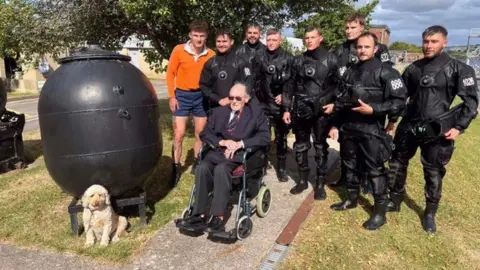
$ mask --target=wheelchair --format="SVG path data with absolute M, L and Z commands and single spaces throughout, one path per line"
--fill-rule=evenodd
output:
M 4 173 L 13 170 L 26 168 L 26 164 L 24 152 L 23 138 L 22 134 L 25 124 L 25 115 L 16 113 L 11 111 L 5 110 L 0 116 L 0 173 Z
M 272 198 L 270 190 L 263 181 L 268 164 L 267 148 L 254 149 L 248 148 L 244 152 L 242 158 L 243 163 L 234 170 L 231 175 L 232 179 L 232 188 L 230 192 L 230 199 L 228 205 L 232 205 L 236 200 L 237 204 L 237 210 L 235 216 L 235 228 L 228 232 L 209 233 L 209 237 L 219 239 L 233 241 L 246 239 L 251 233 L 253 229 L 252 215 L 256 213 L 261 218 L 266 217 L 270 211 Z M 188 205 L 183 211 L 180 220 L 189 217 L 192 213 L 194 204 L 195 184 L 193 184 L 189 200 Z M 200 163 L 208 152 L 215 148 L 208 144 L 203 144 L 200 150 L 198 159 Z M 203 228 L 200 230 L 196 228 L 188 229 L 184 228 L 179 229 L 186 230 L 191 233 L 203 233 Z M 210 201 L 213 195 L 211 191 L 209 197 Z M 253 205 L 251 203 L 255 199 L 257 204 Z

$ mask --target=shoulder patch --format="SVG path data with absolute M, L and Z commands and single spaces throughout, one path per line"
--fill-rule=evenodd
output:
M 462 80 L 463 86 L 467 87 L 469 86 L 473 86 L 475 83 L 474 78 L 472 77 L 467 77 L 469 78 L 465 78 Z
M 386 62 L 390 60 L 389 57 L 388 53 L 384 52 L 383 52 L 380 57 L 380 58 L 382 62 Z
M 250 69 L 247 67 L 245 67 L 244 70 L 245 76 L 250 76 L 251 74 Z
M 392 80 L 390 81 L 391 87 L 394 90 L 396 90 L 402 87 L 403 87 L 403 83 L 401 79 L 399 77 L 398 79 Z

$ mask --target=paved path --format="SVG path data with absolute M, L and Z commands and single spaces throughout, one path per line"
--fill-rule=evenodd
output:
M 272 207 L 268 216 L 262 219 L 253 215 L 253 231 L 251 236 L 245 240 L 230 244 L 215 243 L 202 236 L 194 238 L 179 233 L 171 220 L 147 245 L 140 256 L 133 263 L 120 267 L 102 265 L 83 258 L 43 251 L 33 251 L 0 244 L 0 264 L 3 269 L 36 269 L 40 270 L 61 269 L 188 269 L 257 269 L 274 244 L 276 239 L 302 202 L 311 191 L 311 187 L 300 195 L 295 196 L 289 195 L 289 190 L 294 184 L 293 179 L 286 183 L 280 183 L 276 178 L 275 171 L 271 168 L 264 179 L 272 194 Z M 290 176 L 297 180 L 296 167 L 292 152 L 288 154 L 287 166 Z M 329 141 L 332 147 L 329 161 L 330 169 L 338 159 L 338 143 Z M 312 148 L 309 157 L 312 179 L 314 175 L 315 166 Z M 227 229 L 232 227 L 232 221 L 227 225 Z M 293 141 L 289 141 L 290 147 Z
M 13 101 L 9 101 L 6 106 L 8 110 L 12 110 L 20 113 L 24 113 L 26 117 L 26 123 L 24 128 L 24 132 L 26 132 L 34 130 L 39 129 L 38 114 L 37 112 L 38 98 L 34 98 L 32 99 L 28 99 Z M 168 98 L 166 86 L 166 81 L 159 80 L 157 81 L 151 81 L 156 91 L 158 99 L 164 99 Z

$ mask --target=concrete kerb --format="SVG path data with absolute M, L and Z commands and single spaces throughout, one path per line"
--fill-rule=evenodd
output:
M 192 237 L 181 234 L 175 226 L 173 220 L 160 230 L 157 234 L 143 249 L 136 259 L 130 264 L 122 266 L 108 266 L 87 258 L 41 250 L 34 250 L 19 248 L 9 245 L 0 244 L 0 262 L 9 269 L 27 269 L 34 265 L 39 269 L 64 269 L 68 268 L 97 269 L 245 269 L 258 269 L 269 255 L 272 245 L 276 243 L 279 237 L 307 197 L 312 197 L 311 187 L 307 191 L 295 196 L 289 194 L 289 189 L 295 185 L 293 180 L 283 184 L 277 180 L 273 167 L 265 177 L 265 181 L 272 193 L 272 207 L 268 216 L 263 219 L 253 215 L 253 232 L 247 239 L 231 244 L 224 244 L 208 240 L 206 236 Z M 298 179 L 297 169 L 293 153 L 291 151 L 287 158 L 287 167 L 289 175 L 294 179 Z M 332 168 L 338 161 L 337 143 L 329 141 L 331 146 L 329 158 L 329 167 Z M 312 180 L 315 170 L 313 146 L 309 153 L 309 158 Z M 301 222 L 294 232 L 288 232 L 294 237 L 300 228 Z M 233 226 L 232 217 L 227 225 L 227 231 Z M 273 266 L 277 266 L 282 257 Z M 293 142 L 289 140 L 290 147 Z M 304 215 L 302 222 L 307 217 Z

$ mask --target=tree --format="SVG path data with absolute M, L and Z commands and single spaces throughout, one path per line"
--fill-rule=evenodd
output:
M 24 51 L 29 51 L 28 48 L 30 44 L 28 37 L 32 28 L 32 20 L 34 16 L 34 8 L 27 2 L 19 0 L 12 0 L 10 1 L 4 1 L 0 2 L 0 48 L 2 57 L 8 56 L 14 58 L 15 60 L 20 61 L 20 54 Z M 28 53 L 22 57 L 27 60 L 31 60 L 32 54 Z
M 305 28 L 311 24 L 320 26 L 324 40 L 322 43 L 325 48 L 329 49 L 333 49 L 343 43 L 345 39 L 344 24 L 345 26 L 345 19 L 350 15 L 357 11 L 358 12 L 366 17 L 366 30 L 368 30 L 371 19 L 370 16 L 380 0 L 376 0 L 356 10 L 355 9 L 353 3 L 341 6 L 337 8 L 327 9 L 323 10 L 312 15 L 306 19 L 297 23 L 294 28 L 295 28 L 294 35 L 299 38 L 303 38 Z
M 422 52 L 422 48 L 414 44 L 405 42 L 395 41 L 390 45 L 389 50 L 399 50 L 403 51 L 405 50 L 409 52 L 413 52 L 418 53 Z
M 302 51 L 294 48 L 292 42 L 291 44 L 285 36 L 282 40 L 281 47 L 282 48 L 287 51 L 294 55 L 298 55 L 302 53 Z
M 327 0 L 323 1 L 297 0 L 248 0 L 244 1 L 220 0 L 203 1 L 193 0 L 69 0 L 16 0 L 15 1 L 27 3 L 33 7 L 35 11 L 34 27 L 30 37 L 25 37 L 31 45 L 27 48 L 34 51 L 37 47 L 39 53 L 49 52 L 57 55 L 67 49 L 71 49 L 86 43 L 96 43 L 109 50 L 119 49 L 129 36 L 136 35 L 139 39 L 150 40 L 154 50 L 142 50 L 151 66 L 159 70 L 165 70 L 161 63 L 168 58 L 174 46 L 187 40 L 188 24 L 195 19 L 205 20 L 211 27 L 209 45 L 213 47 L 213 36 L 218 28 L 228 28 L 232 31 L 236 44 L 241 44 L 243 39 L 245 27 L 251 20 L 263 26 L 269 26 L 279 28 L 292 25 L 287 23 L 296 21 L 307 13 L 332 11 L 343 9 L 355 1 L 347 1 Z

